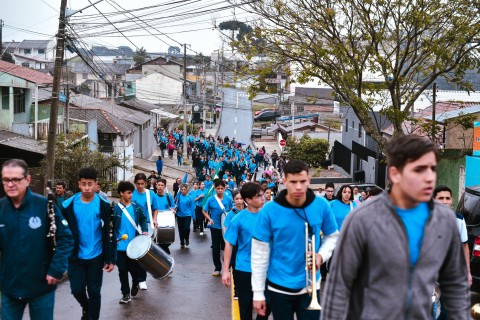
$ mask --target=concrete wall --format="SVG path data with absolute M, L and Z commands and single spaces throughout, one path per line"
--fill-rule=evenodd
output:
M 473 145 L 473 129 L 464 130 L 462 126 L 453 123 L 447 127 L 445 136 L 445 149 L 471 149 Z M 480 121 L 480 113 L 476 115 L 476 121 Z
M 441 156 L 441 160 L 437 167 L 437 186 L 442 185 L 446 185 L 452 189 L 454 201 L 454 209 L 457 204 L 460 197 L 464 190 L 465 174 L 465 170 L 466 164 L 465 157 L 461 150 L 445 150 Z
M 159 73 L 155 73 L 136 80 L 136 97 L 144 101 L 154 104 L 177 104 L 181 103 L 183 82 L 179 80 L 175 80 Z
M 177 78 L 184 77 L 181 73 L 181 69 L 180 65 L 143 65 L 142 68 L 142 74 L 145 75 L 150 75 L 156 73 L 161 73 L 167 75 L 171 77 Z

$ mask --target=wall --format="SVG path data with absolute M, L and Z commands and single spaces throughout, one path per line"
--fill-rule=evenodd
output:
M 156 73 L 162 73 L 171 77 L 178 78 L 182 77 L 183 79 L 183 73 L 182 75 L 180 70 L 181 70 L 179 65 L 143 65 L 142 68 L 142 74 L 145 75 L 150 75 Z
M 151 126 L 146 127 L 142 132 L 142 153 L 141 157 L 144 159 L 149 159 L 156 150 L 158 148 L 153 134 L 153 126 L 149 125 Z
M 461 150 L 444 150 L 441 155 L 441 159 L 437 167 L 437 186 L 442 185 L 446 185 L 452 189 L 454 201 L 454 208 L 455 208 L 462 193 L 464 189 L 464 182 L 465 177 L 462 177 L 462 174 L 465 174 L 465 168 L 466 164 L 465 159 L 465 153 Z
M 454 124 L 450 125 L 452 126 L 447 127 L 445 136 L 445 149 L 471 149 L 473 145 L 473 129 L 464 130 L 462 126 Z M 480 114 L 476 114 L 476 121 L 480 121 Z
M 181 103 L 183 82 L 179 80 L 175 80 L 159 73 L 155 73 L 137 80 L 136 83 L 136 97 L 144 101 L 154 104 L 177 104 Z

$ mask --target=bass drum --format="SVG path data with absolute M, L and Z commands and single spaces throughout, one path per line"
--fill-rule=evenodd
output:
M 173 271 L 174 263 L 174 259 L 163 250 L 156 244 L 152 240 L 148 235 L 138 235 L 128 244 L 126 252 L 128 257 L 132 259 L 137 260 L 139 264 L 155 278 L 162 279 L 168 276 Z
M 170 210 L 165 210 L 163 211 L 159 211 L 157 215 L 157 227 L 156 232 L 154 237 L 154 241 L 158 244 L 170 244 L 175 242 L 175 217 L 174 213 Z

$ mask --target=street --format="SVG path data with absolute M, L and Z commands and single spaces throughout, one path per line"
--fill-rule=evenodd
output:
M 228 136 L 231 140 L 234 137 L 236 141 L 245 144 L 245 146 L 252 145 L 251 138 L 252 124 L 253 120 L 252 115 L 252 103 L 245 92 L 246 91 L 225 88 L 220 89 L 224 92 L 224 103 L 218 135 L 222 137 Z
M 121 297 L 118 269 L 116 269 L 109 274 L 105 273 L 102 290 L 102 300 L 101 319 L 124 319 L 163 320 L 176 319 L 180 320 L 201 319 L 221 320 L 232 319 L 231 312 L 231 295 L 230 288 L 224 287 L 221 283 L 221 277 L 214 277 L 210 275 L 214 270 L 210 248 L 211 240 L 210 233 L 208 229 L 202 238 L 198 233 L 190 233 L 190 247 L 182 250 L 178 241 L 170 246 L 170 250 L 175 260 L 174 272 L 170 276 L 162 280 L 155 280 L 151 275 L 147 276 L 148 291 L 140 290 L 136 297 L 132 297 L 132 301 L 127 305 L 118 304 Z M 63 320 L 72 319 L 81 319 L 81 308 L 70 292 L 70 287 L 68 281 L 59 286 L 56 292 L 55 313 L 55 319 Z

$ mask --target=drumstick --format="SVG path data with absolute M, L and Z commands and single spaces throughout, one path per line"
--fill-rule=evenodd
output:
M 128 234 L 122 234 L 122 235 L 121 237 L 117 239 L 117 243 L 123 240 L 127 240 L 128 238 Z

